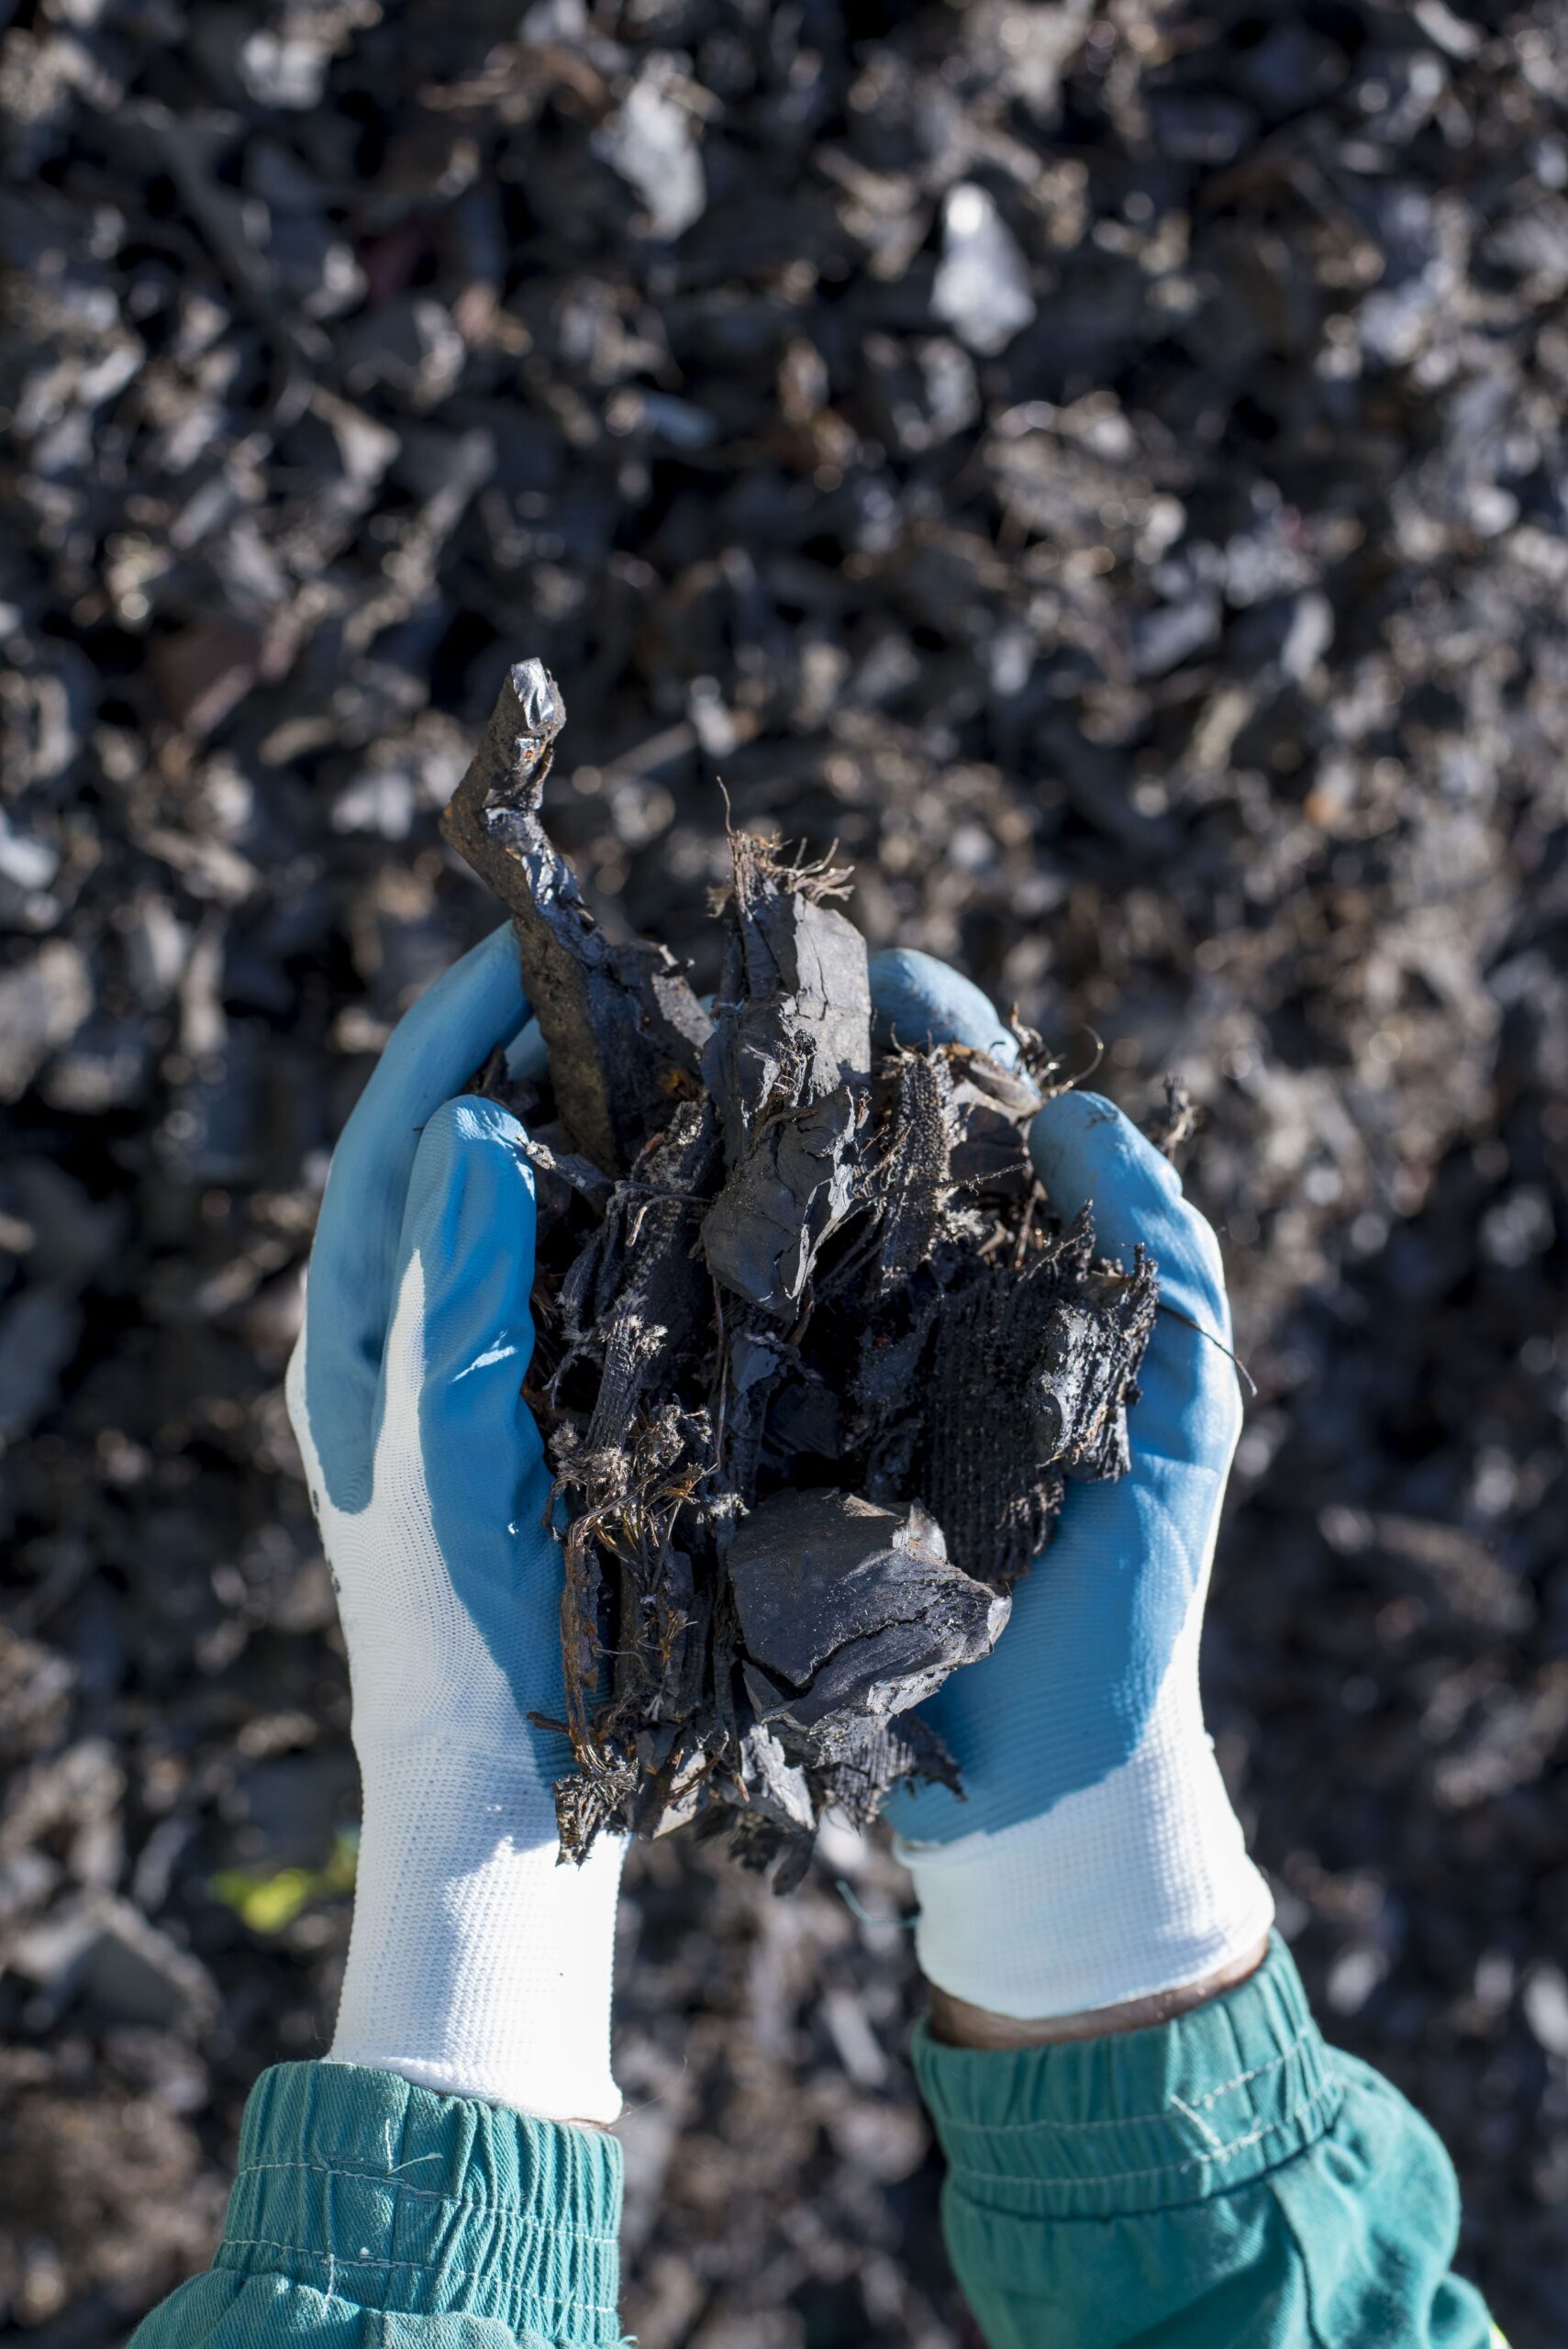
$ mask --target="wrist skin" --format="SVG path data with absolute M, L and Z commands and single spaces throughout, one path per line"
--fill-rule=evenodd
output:
M 1033 2021 L 996 2014 L 971 2004 L 931 1984 L 928 2019 L 932 2036 L 941 2044 L 981 2051 L 1002 2052 L 1077 2042 L 1162 2026 L 1242 1983 L 1257 1971 L 1267 1954 L 1270 1939 L 1266 1932 L 1256 1943 L 1196 1982 L 1102 2009 Z

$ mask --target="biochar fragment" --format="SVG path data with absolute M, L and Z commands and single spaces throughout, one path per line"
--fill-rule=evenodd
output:
M 689 1820 L 789 1889 L 803 1875 L 825 1807 L 867 1821 L 892 1784 L 911 1776 L 962 1789 L 951 1754 L 913 1709 L 1004 1634 L 1016 1584 L 1049 1541 L 1070 1479 L 1115 1476 L 1127 1467 L 1127 1414 L 1156 1306 L 1155 1267 L 1140 1249 L 1129 1266 L 1097 1261 L 1086 1216 L 1062 1228 L 1035 1177 L 1026 1141 L 1053 1070 L 1036 1036 L 1014 1025 L 1017 1067 L 964 1045 L 875 1044 L 866 943 L 840 909 L 848 872 L 785 857 L 773 841 L 733 832 L 723 981 L 708 1009 L 662 946 L 608 939 L 541 825 L 540 806 L 565 704 L 540 662 L 512 668 L 481 747 L 443 818 L 446 834 L 509 907 L 549 1063 L 544 1074 L 514 1080 L 498 1052 L 474 1082 L 519 1115 L 538 1193 L 537 1347 L 525 1393 L 546 1435 L 566 1560 L 562 1620 L 567 1730 L 576 1766 L 556 1787 L 562 1857 L 581 1858 L 606 1826 L 652 1837 Z

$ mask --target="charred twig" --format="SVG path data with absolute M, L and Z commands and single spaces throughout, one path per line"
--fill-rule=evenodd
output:
M 1165 1106 L 1163 1115 L 1156 1117 L 1145 1130 L 1148 1138 L 1163 1155 L 1173 1161 L 1180 1155 L 1199 1124 L 1202 1114 L 1195 1104 L 1185 1085 L 1173 1074 L 1168 1074 L 1164 1080 Z
M 641 941 L 628 947 L 608 940 L 594 921 L 572 871 L 547 839 L 537 812 L 566 710 L 558 687 L 540 662 L 529 660 L 510 669 L 483 740 L 442 818 L 445 835 L 511 909 L 521 949 L 527 992 L 547 1043 L 562 1119 L 580 1150 L 607 1173 L 622 1171 L 667 1108 L 673 1073 L 695 1076 L 712 1025 L 667 950 Z

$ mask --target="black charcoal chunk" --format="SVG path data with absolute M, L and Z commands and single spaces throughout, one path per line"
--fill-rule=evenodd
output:
M 702 1242 L 712 1275 L 735 1295 L 785 1321 L 795 1317 L 818 1248 L 847 1215 L 856 1196 L 851 1149 L 857 1127 L 857 1104 L 846 1086 L 832 1096 L 766 1119 L 754 1132 L 718 1198 L 703 1219 Z
M 789 868 L 756 841 L 735 839 L 730 948 L 702 1072 L 724 1119 L 729 1176 L 703 1225 L 703 1242 L 714 1276 L 744 1300 L 785 1321 L 794 1318 L 819 1247 L 848 1214 L 856 1193 L 855 1146 L 868 1084 L 871 1055 L 871 1000 L 865 941 L 847 920 L 820 899 L 841 885 L 840 875 Z
M 762 1503 L 739 1528 L 729 1547 L 728 1564 L 748 1665 L 748 1685 L 764 1690 L 751 1665 L 773 1684 L 758 1706 L 759 1718 L 809 1731 L 832 1715 L 855 1710 L 878 1718 L 903 1712 L 932 1693 L 951 1671 L 988 1653 L 1006 1623 L 1011 1601 L 950 1563 L 940 1528 L 917 1504 L 898 1512 L 833 1489 L 780 1492 Z

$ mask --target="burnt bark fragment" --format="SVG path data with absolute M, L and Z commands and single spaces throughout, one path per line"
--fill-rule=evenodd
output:
M 703 1242 L 713 1276 L 740 1298 L 785 1321 L 794 1318 L 819 1247 L 849 1213 L 856 1193 L 856 1143 L 869 1084 L 871 1002 L 865 942 L 851 923 L 821 900 L 843 883 L 831 870 L 786 866 L 761 841 L 732 835 L 734 875 L 725 980 L 702 1070 L 724 1122 L 728 1174 L 723 1192 L 704 1221 Z
M 856 1104 L 847 1086 L 821 1100 L 784 1108 L 762 1121 L 702 1225 L 703 1246 L 712 1275 L 738 1297 L 786 1322 L 795 1318 L 820 1245 L 843 1222 L 855 1200 Z
M 565 718 L 564 698 L 542 662 L 532 659 L 511 667 L 482 742 L 442 818 L 443 833 L 510 909 L 519 942 L 526 992 L 549 1049 L 559 1115 L 578 1150 L 606 1172 L 622 1171 L 667 1110 L 672 1086 L 696 1076 L 711 1024 L 668 950 L 641 940 L 627 944 L 607 939 L 585 905 L 574 874 L 550 841 L 538 818 L 543 788 Z
M 540 797 L 564 709 L 549 673 L 530 662 L 512 669 L 486 737 L 446 817 L 446 831 L 512 907 L 527 987 L 548 1046 L 548 1072 L 513 1087 L 495 1058 L 475 1084 L 519 1110 L 539 1181 L 535 1353 L 525 1393 L 544 1429 L 565 1531 L 562 1653 L 573 1771 L 556 1789 L 562 1857 L 580 1858 L 605 1826 L 650 1836 L 692 1821 L 788 1889 L 803 1874 L 824 1807 L 866 1820 L 901 1777 L 961 1786 L 952 1758 L 913 1709 L 1003 1634 L 1015 1583 L 1048 1540 L 1071 1478 L 1118 1475 L 1127 1464 L 1126 1414 L 1155 1305 L 1154 1269 L 1140 1252 L 1129 1269 L 1096 1261 L 1087 1219 L 1062 1230 L 1035 1181 L 1025 1139 L 1048 1064 L 1022 1030 L 1018 1070 L 969 1047 L 874 1048 L 864 941 L 833 904 L 848 875 L 733 833 L 724 976 L 710 1019 L 662 948 L 607 940 L 541 827 Z

